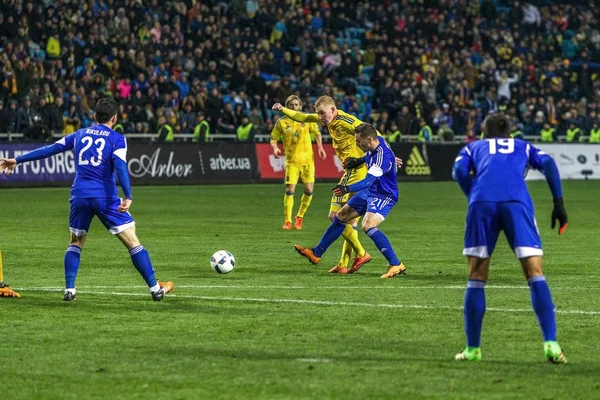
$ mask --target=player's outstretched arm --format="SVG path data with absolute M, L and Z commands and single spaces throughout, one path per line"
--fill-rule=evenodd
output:
M 568 223 L 568 218 L 564 203 L 562 189 L 562 185 L 559 172 L 555 162 L 552 157 L 535 147 L 529 145 L 529 164 L 543 173 L 545 177 L 553 197 L 554 206 L 551 218 L 551 228 L 555 229 L 557 220 L 559 224 L 558 235 L 562 234 L 566 230 Z
M 125 198 L 122 202 L 118 209 L 119 212 L 125 212 L 129 211 L 130 206 L 132 202 L 132 195 L 129 174 L 127 164 L 126 162 L 119 158 L 114 158 L 113 160 L 117 177 Z
M 11 159 L 4 158 L 0 158 L 0 173 L 4 173 L 5 175 L 9 175 L 13 172 L 17 165 L 17 162 L 15 158 L 9 158 Z
M 372 174 L 368 173 L 364 179 L 360 181 L 350 185 L 336 185 L 333 189 L 333 194 L 339 197 L 344 195 L 348 193 L 356 193 L 368 188 L 379 178 Z
M 7 176 L 15 169 L 17 165 L 26 162 L 48 158 L 56 154 L 69 150 L 73 148 L 73 135 L 68 136 L 63 138 L 51 145 L 45 146 L 32 151 L 23 155 L 21 155 L 15 158 L 7 159 L 6 158 L 0 159 L 0 172 L 4 172 Z
M 349 157 L 344 160 L 342 164 L 344 169 L 352 169 L 356 168 L 364 163 L 365 163 L 365 157 L 359 158 Z
M 319 123 L 320 121 L 317 114 L 313 113 L 305 113 L 298 111 L 292 110 L 282 106 L 280 103 L 277 103 L 272 106 L 272 110 L 281 111 L 287 116 L 293 120 L 297 122 L 308 122 Z

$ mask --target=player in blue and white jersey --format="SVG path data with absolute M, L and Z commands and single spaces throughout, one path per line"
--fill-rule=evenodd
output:
M 532 305 L 537 317 L 543 335 L 545 356 L 552 363 L 565 363 L 566 359 L 556 339 L 556 325 L 553 300 L 542 270 L 542 246 L 534 214 L 534 207 L 524 179 L 528 166 L 544 173 L 554 200 L 554 208 L 551 219 L 553 230 L 558 219 L 560 235 L 567 229 L 567 216 L 564 206 L 560 177 L 554 160 L 542 151 L 523 140 L 509 138 L 509 122 L 502 113 L 488 115 L 484 123 L 485 139 L 470 143 L 461 150 L 455 162 L 453 171 L 454 177 L 468 199 L 468 207 L 463 255 L 467 256 L 469 274 L 464 303 L 464 312 L 467 348 L 455 356 L 457 360 L 477 361 L 481 359 L 480 338 L 483 319 L 486 307 L 484 289 L 488 277 L 490 261 L 500 231 L 504 231 L 509 244 L 520 262 L 530 288 Z
M 386 235 L 378 229 L 398 200 L 397 171 L 397 161 L 393 152 L 383 138 L 378 136 L 376 129 L 372 125 L 362 123 L 355 128 L 355 134 L 357 145 L 367 154 L 361 158 L 350 158 L 344 161 L 344 168 L 355 168 L 365 163 L 368 170 L 366 178 L 356 183 L 349 185 L 337 185 L 333 190 L 334 196 L 343 196 L 347 193 L 357 193 L 337 213 L 331 225 L 326 231 L 317 246 L 313 248 L 305 248 L 299 245 L 295 245 L 295 249 L 312 263 L 316 264 L 320 262 L 322 256 L 334 241 L 338 239 L 349 222 L 358 217 L 364 215 L 362 228 L 389 262 L 388 271 L 380 278 L 389 278 L 405 272 L 406 268 L 398 259 Z M 349 269 L 340 273 L 352 273 L 357 271 L 361 267 Z
M 64 297 L 65 302 L 76 300 L 75 280 L 80 264 L 80 255 L 86 240 L 92 219 L 96 216 L 110 232 L 119 238 L 129 251 L 133 264 L 148 284 L 153 300 L 158 301 L 173 289 L 173 282 L 157 282 L 148 253 L 140 243 L 135 232 L 135 223 L 129 211 L 132 201 L 132 197 L 127 162 L 127 145 L 125 137 L 111 129 L 117 122 L 118 105 L 113 98 L 103 98 L 96 103 L 95 118 L 99 124 L 81 129 L 49 145 L 12 159 L 0 159 L 0 172 L 4 171 L 8 176 L 20 163 L 48 158 L 58 153 L 74 149 L 75 154 L 76 174 L 71 190 L 69 227 L 71 239 L 64 258 L 64 263 L 66 286 Z M 119 199 L 115 178 L 116 171 L 125 199 Z

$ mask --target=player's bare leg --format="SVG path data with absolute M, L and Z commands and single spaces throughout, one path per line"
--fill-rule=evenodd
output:
M 483 258 L 467 256 L 468 268 L 468 282 L 465 295 L 464 306 L 465 329 L 467 342 L 466 348 L 460 353 L 456 354 L 455 359 L 459 361 L 481 361 L 482 355 L 480 345 L 481 330 L 486 306 L 484 288 L 488 278 L 489 272 L 490 258 Z
M 526 279 L 530 287 L 531 299 L 532 305 L 537 317 L 544 339 L 544 350 L 546 359 L 551 363 L 558 364 L 566 363 L 567 361 L 556 339 L 556 326 L 554 306 L 550 290 L 543 274 L 541 256 L 532 256 L 519 259 Z
M 286 184 L 286 189 L 283 202 L 284 208 L 284 224 L 282 227 L 283 230 L 292 230 L 292 214 L 294 203 L 294 197 L 296 185 L 292 184 Z
M 314 183 L 304 183 L 304 190 L 303 194 L 301 198 L 300 205 L 298 212 L 295 218 L 294 229 L 298 230 L 302 230 L 304 216 L 307 210 L 311 203 L 314 189 Z
M 135 224 L 116 235 L 122 243 L 126 246 L 129 251 L 133 264 L 149 286 L 153 300 L 160 301 L 167 294 L 173 290 L 174 286 L 173 282 L 157 282 L 151 262 L 148 253 L 140 243 L 135 230 Z

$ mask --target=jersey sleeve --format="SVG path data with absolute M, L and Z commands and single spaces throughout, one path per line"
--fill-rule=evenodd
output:
M 113 160 L 118 159 L 119 159 L 127 163 L 127 144 L 125 136 L 119 134 L 116 138 L 113 149 L 112 158 Z
M 56 154 L 73 149 L 75 142 L 75 134 L 71 134 L 55 142 L 54 144 L 42 147 L 25 154 L 16 157 L 17 164 L 48 158 Z
M 379 178 L 384 174 L 395 168 L 395 157 L 389 153 L 384 150 L 383 147 L 379 147 L 375 154 L 371 156 L 375 160 L 369 168 L 367 174 Z
M 292 110 L 284 107 L 282 110 L 283 113 L 290 118 L 295 121 L 300 122 L 308 122 L 319 123 L 320 121 L 317 114 L 313 113 L 304 113 L 297 111 Z
M 339 109 L 337 114 L 336 120 L 340 122 L 345 131 L 349 134 L 354 135 L 355 133 L 355 128 L 363 123 L 362 121 L 355 117 L 346 113 L 342 113 Z
M 282 129 L 281 125 L 283 125 L 279 122 L 282 120 L 278 120 L 273 129 L 271 133 L 271 143 L 277 143 L 282 137 Z
M 472 183 L 472 178 L 470 173 L 473 168 L 473 160 L 471 150 L 468 145 L 462 148 L 455 160 L 452 174 L 454 179 L 459 185 L 467 197 L 469 194 Z
M 528 142 L 526 145 L 526 153 L 528 157 L 528 164 L 533 168 L 542 171 L 545 158 L 550 157 L 544 152 L 536 147 L 531 145 Z
M 319 135 L 321 134 L 319 128 L 318 124 L 314 123 L 310 123 L 309 126 L 309 133 L 312 137 L 313 134 L 314 136 Z
M 61 152 L 73 149 L 75 147 L 75 143 L 76 137 L 75 133 L 72 133 L 62 138 L 55 142 L 55 143 L 59 148 Z
M 554 199 L 563 198 L 562 188 L 559 171 L 553 158 L 541 150 L 529 144 L 526 145 L 526 151 L 528 158 L 528 162 L 531 167 L 537 169 L 543 173 L 550 188 L 550 190 Z

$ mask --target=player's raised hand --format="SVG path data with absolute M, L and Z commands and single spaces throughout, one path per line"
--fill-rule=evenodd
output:
M 398 169 L 402 168 L 403 164 L 403 160 L 398 157 L 395 157 L 396 164 Z
M 131 205 L 132 201 L 131 199 L 124 199 L 121 204 L 118 208 L 118 211 L 123 213 L 124 212 L 128 212 Z
M 568 221 L 568 217 L 564 206 L 564 202 L 563 198 L 554 199 L 554 207 L 551 218 L 551 228 L 554 229 L 556 225 L 556 219 L 559 223 L 558 235 L 562 234 L 567 229 Z
M 325 151 L 322 147 L 318 149 L 318 153 L 319 157 L 323 160 L 325 160 L 327 156 Z
M 272 106 L 272 110 L 278 111 L 282 111 L 283 109 L 283 105 L 280 103 L 276 103 Z
M 4 173 L 5 175 L 9 175 L 13 172 L 17 165 L 17 163 L 16 159 L 12 158 L 9 159 L 5 158 L 0 158 L 0 173 Z
M 274 158 L 278 158 L 282 156 L 282 152 L 278 147 L 273 149 L 273 155 L 276 157 Z

